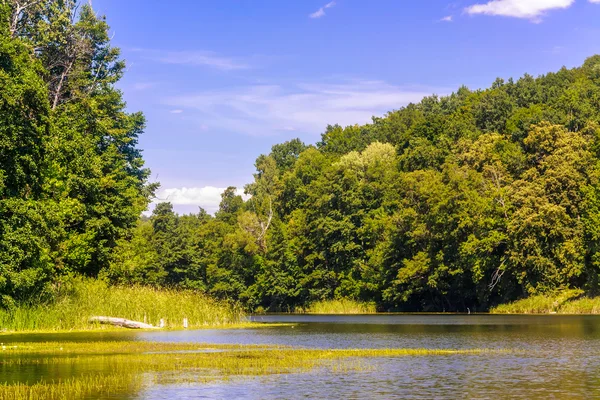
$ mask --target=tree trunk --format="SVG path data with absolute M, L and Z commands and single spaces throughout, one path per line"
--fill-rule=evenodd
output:
M 102 324 L 109 324 L 126 328 L 135 329 L 158 329 L 158 327 L 148 324 L 141 322 L 129 320 L 122 318 L 111 317 L 103 316 L 94 316 L 89 319 L 90 323 L 98 322 Z

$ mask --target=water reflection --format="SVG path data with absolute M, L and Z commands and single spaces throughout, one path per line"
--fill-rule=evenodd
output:
M 295 325 L 244 330 L 218 330 L 87 333 L 2 336 L 1 341 L 8 342 L 65 340 L 74 341 L 124 340 L 258 344 L 279 344 L 320 348 L 377 348 L 394 347 L 417 348 L 509 348 L 517 351 L 505 354 L 400 357 L 368 360 L 375 368 L 360 372 L 326 373 L 319 371 L 301 374 L 280 375 L 263 378 L 242 378 L 220 383 L 196 385 L 166 385 L 150 387 L 137 395 L 127 394 L 125 398 L 162 399 L 222 398 L 273 399 L 306 398 L 490 398 L 531 398 L 535 399 L 558 398 L 581 399 L 600 398 L 600 317 L 592 316 L 398 315 L 340 316 L 297 315 L 252 316 L 253 321 L 293 323 Z M 101 363 L 91 364 L 74 361 L 70 363 L 55 365 L 0 365 L 0 381 L 36 381 L 41 378 L 52 379 L 102 372 L 109 365 Z

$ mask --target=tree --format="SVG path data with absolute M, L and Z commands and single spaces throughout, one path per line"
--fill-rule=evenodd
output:
M 47 285 L 60 276 L 70 274 L 96 276 L 111 265 L 114 249 L 121 240 L 129 237 L 142 211 L 146 208 L 156 186 L 147 183 L 148 173 L 136 142 L 144 127 L 144 119 L 141 113 L 127 114 L 121 92 L 113 86 L 122 75 L 124 64 L 119 58 L 119 51 L 109 45 L 108 26 L 103 18 L 97 17 L 89 4 L 79 8 L 74 0 L 10 0 L 1 3 L 0 61 L 2 96 L 0 140 L 3 144 L 0 150 L 0 189 L 2 193 L 0 222 L 4 246 L 2 268 L 7 271 L 0 286 L 0 295 L 20 300 L 42 295 Z
M 269 154 L 257 157 L 253 182 L 245 186 L 246 200 L 231 186 L 225 191 L 214 219 L 206 215 L 178 216 L 169 205 L 158 206 L 149 224 L 139 226 L 130 242 L 127 235 L 118 240 L 130 260 L 148 265 L 140 269 L 123 259 L 121 275 L 152 283 L 159 275 L 165 284 L 203 290 L 217 297 L 241 301 L 248 309 L 291 310 L 319 300 L 341 298 L 376 302 L 380 310 L 458 311 L 485 310 L 494 305 L 530 295 L 571 288 L 584 288 L 589 295 L 600 292 L 600 78 L 598 56 L 588 59 L 581 68 L 565 69 L 535 78 L 527 75 L 517 81 L 498 79 L 487 90 L 471 91 L 463 86 L 448 97 L 431 96 L 375 119 L 370 124 L 350 126 L 329 125 L 316 146 L 306 146 L 297 139 L 273 146 Z M 66 197 L 72 204 L 64 214 L 72 221 L 87 202 L 76 203 L 74 197 Z M 143 258 L 133 247 L 157 249 Z M 78 94 L 56 108 L 67 108 L 72 98 L 82 99 Z M 96 160 L 90 150 L 85 158 Z
M 49 105 L 47 99 L 47 89 L 41 77 L 42 69 L 38 61 L 31 59 L 29 47 L 7 34 L 8 28 L 1 19 L 0 25 L 0 245 L 0 306 L 10 307 L 17 300 L 26 300 L 40 293 L 53 276 L 50 252 L 52 237 L 48 230 L 47 215 L 49 210 L 44 198 L 44 171 L 47 166 L 45 146 L 49 135 Z M 0 14 L 7 11 L 0 9 Z

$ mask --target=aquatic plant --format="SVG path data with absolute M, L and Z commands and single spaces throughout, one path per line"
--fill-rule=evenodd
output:
M 190 328 L 208 326 L 228 326 L 242 322 L 244 314 L 240 308 L 228 302 L 215 300 L 201 293 L 185 290 L 161 289 L 139 286 L 110 286 L 102 280 L 76 279 L 70 283 L 68 290 L 58 293 L 52 301 L 46 304 L 18 306 L 8 310 L 0 309 L 0 330 L 15 331 L 59 330 L 75 330 L 98 329 L 99 324 L 89 324 L 89 318 L 98 315 L 111 316 L 145 322 L 158 326 L 162 318 L 166 327 L 182 327 L 183 317 L 188 319 Z
M 542 294 L 533 296 L 510 303 L 500 305 L 491 309 L 489 313 L 504 314 L 525 314 L 530 313 L 535 314 L 560 313 L 564 313 L 566 309 L 576 310 L 575 305 L 580 304 L 573 301 L 583 294 L 583 290 L 577 289 L 570 289 L 548 294 Z M 571 304 L 575 306 L 568 306 Z
M 600 297 L 591 298 L 587 297 L 577 299 L 564 303 L 559 309 L 558 313 L 565 314 L 600 314 Z
M 312 303 L 307 307 L 303 309 L 301 308 L 297 309 L 297 312 L 316 314 L 369 314 L 376 313 L 376 304 L 373 302 L 364 302 L 348 299 L 337 299 L 335 300 L 325 300 Z
M 36 399 L 75 399 L 119 393 L 135 392 L 146 386 L 157 384 L 186 383 L 201 383 L 227 379 L 237 376 L 260 376 L 287 373 L 306 372 L 317 369 L 325 369 L 332 373 L 343 373 L 353 370 L 363 370 L 373 368 L 366 362 L 369 358 L 382 357 L 476 355 L 487 353 L 497 353 L 499 350 L 471 349 L 459 350 L 435 349 L 300 349 L 283 346 L 243 345 L 224 345 L 189 343 L 171 343 L 125 341 L 121 342 L 94 342 L 82 343 L 70 342 L 18 343 L 4 344 L 0 351 L 0 365 L 16 368 L 32 365 L 77 365 L 77 370 L 88 371 L 61 381 L 17 382 L 0 384 L 0 398 L 9 400 Z

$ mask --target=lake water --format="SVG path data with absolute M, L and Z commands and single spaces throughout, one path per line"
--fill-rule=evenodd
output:
M 370 367 L 365 371 L 329 373 L 321 370 L 307 373 L 233 379 L 226 382 L 197 385 L 155 386 L 130 397 L 142 399 L 187 399 L 210 398 L 278 399 L 334 398 L 357 399 L 389 399 L 394 398 L 415 399 L 448 398 L 494 399 L 511 398 L 534 399 L 600 399 L 600 316 L 524 315 L 515 316 L 497 315 L 417 315 L 388 314 L 356 316 L 291 315 L 251 316 L 255 322 L 285 322 L 293 325 L 241 330 L 218 330 L 92 333 L 78 334 L 11 335 L 0 338 L 4 343 L 29 341 L 145 340 L 150 341 L 255 344 L 279 344 L 313 348 L 411 348 L 464 349 L 475 348 L 508 349 L 512 352 L 474 355 L 420 356 L 366 359 Z M 82 372 L 73 367 L 59 371 L 20 370 L 18 366 L 3 367 L 0 363 L 0 381 L 33 381 L 38 373 L 62 378 Z

